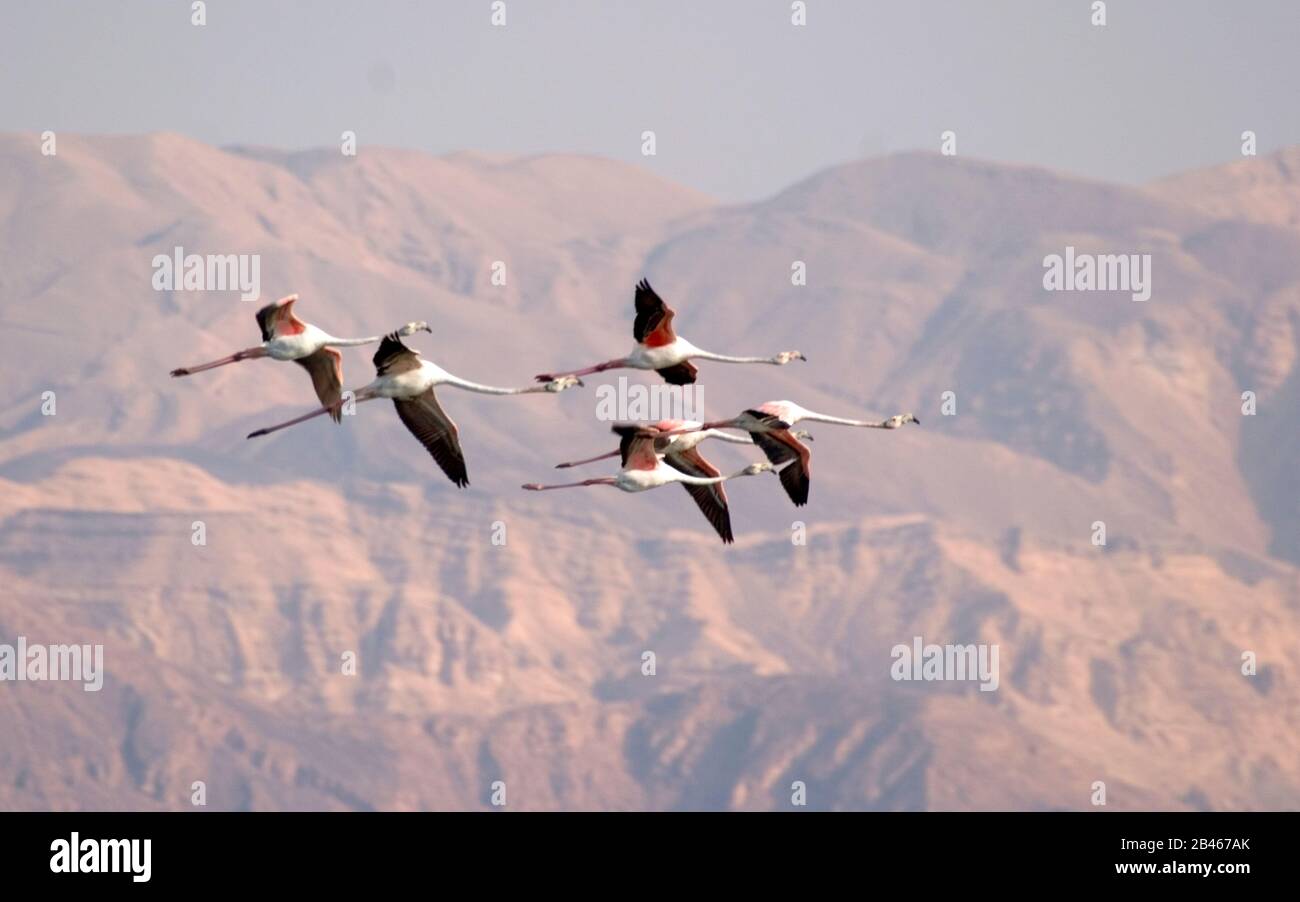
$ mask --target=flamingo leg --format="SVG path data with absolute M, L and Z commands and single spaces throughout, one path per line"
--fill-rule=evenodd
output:
M 555 468 L 569 468 L 587 464 L 614 457 L 620 456 L 620 451 L 616 450 L 611 452 L 586 459 L 557 464 Z
M 669 437 L 703 431 L 713 429 L 722 429 L 726 428 L 737 429 L 744 429 L 731 420 L 704 422 L 699 426 L 679 428 L 660 433 L 660 437 Z
M 341 406 L 343 402 L 341 401 L 337 404 L 323 407 L 290 420 L 268 427 L 257 430 L 245 437 L 249 439 L 256 437 L 269 434 L 325 414 Z M 374 399 L 375 395 L 363 395 L 358 391 L 354 396 L 354 402 L 358 403 Z
M 557 374 L 540 374 L 534 377 L 537 382 L 551 382 L 563 376 L 580 377 L 627 366 L 627 359 L 618 359 L 608 361 L 585 368 L 569 372 Z
M 173 377 L 182 377 L 221 366 L 239 362 L 246 359 L 255 359 L 267 356 L 268 352 L 264 347 L 259 346 L 239 351 L 231 355 L 218 360 L 194 366 L 175 369 L 169 374 Z
M 579 482 L 567 484 L 544 485 L 533 483 L 523 485 L 522 488 L 526 490 L 535 491 L 558 489 L 576 487 L 582 487 L 598 485 L 616 485 L 616 479 L 612 477 L 603 477 L 605 478 L 590 479 Z

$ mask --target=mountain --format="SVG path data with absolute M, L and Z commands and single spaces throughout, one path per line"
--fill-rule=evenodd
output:
M 1289 147 L 1262 158 L 1250 157 L 1232 163 L 1189 172 L 1162 179 L 1152 186 L 1154 193 L 1172 202 L 1186 204 L 1218 218 L 1300 228 L 1300 147 Z
M 1113 808 L 1293 808 L 1300 805 L 1300 719 L 1292 649 L 1300 638 L 1300 500 L 1295 453 L 1299 407 L 1300 234 L 1284 208 L 1300 191 L 1295 150 L 1139 187 L 1099 184 L 1038 169 L 911 153 L 836 166 L 759 202 L 728 206 L 626 164 L 579 156 L 512 157 L 363 148 L 358 155 L 212 147 L 180 136 L 60 137 L 57 157 L 42 157 L 35 135 L 0 135 L 0 344 L 8 377 L 0 427 L 0 642 L 102 643 L 106 679 L 99 693 L 72 683 L 0 683 L 0 808 L 190 808 L 193 782 L 203 780 L 212 809 L 490 809 L 494 781 L 505 782 L 508 809 L 789 809 L 796 781 L 818 809 L 1090 809 L 1096 780 Z M 810 360 L 780 368 L 702 363 L 698 395 L 711 417 L 780 397 L 848 418 L 915 410 L 924 425 L 887 433 L 813 424 L 815 472 L 809 506 L 795 510 L 767 476 L 732 484 L 736 546 L 722 546 L 682 491 L 521 493 L 521 482 L 551 480 L 553 464 L 616 446 L 596 407 L 601 386 L 655 386 L 653 375 L 613 371 L 562 394 L 497 399 L 448 390 L 439 396 L 460 427 L 472 487 L 454 488 L 381 401 L 334 425 L 322 420 L 251 442 L 244 435 L 315 403 L 301 369 L 258 360 L 174 380 L 167 373 L 256 343 L 255 307 L 236 292 L 154 291 L 152 260 L 179 247 L 196 254 L 259 254 L 262 299 L 299 292 L 298 314 L 338 335 L 372 335 L 421 318 L 434 328 L 410 343 L 466 379 L 506 385 L 623 354 L 631 345 L 631 286 L 645 276 L 676 310 L 678 332 L 711 351 L 759 355 L 800 348 Z M 892 648 L 923 641 L 999 647 L 999 685 L 891 680 Z M 1045 256 L 1078 253 L 1151 255 L 1152 294 L 1044 291 Z M 344 352 L 346 384 L 363 385 L 373 373 L 367 348 Z M 715 441 L 703 449 L 725 471 L 755 456 Z

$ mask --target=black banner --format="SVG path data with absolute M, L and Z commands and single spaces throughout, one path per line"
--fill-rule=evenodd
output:
M 1279 813 L 776 813 L 772 814 L 312 813 L 211 813 L 45 813 L 0 815 L 0 870 L 8 887 L 37 884 L 55 889 L 114 887 L 120 890 L 238 889 L 282 885 L 299 890 L 365 888 L 403 881 L 435 880 L 432 892 L 450 891 L 465 879 L 532 888 L 620 887 L 633 881 L 646 888 L 697 885 L 768 888 L 792 881 L 850 880 L 867 891 L 889 880 L 922 878 L 924 889 L 969 887 L 975 879 L 997 880 L 985 886 L 1030 888 L 1128 885 L 1138 892 L 1184 891 L 1198 887 L 1221 893 L 1282 883 L 1292 873 L 1291 850 L 1300 815 Z

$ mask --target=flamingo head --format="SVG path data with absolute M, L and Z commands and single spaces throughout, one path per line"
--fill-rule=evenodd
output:
M 806 361 L 806 357 L 801 351 L 783 351 L 774 356 L 771 360 L 777 365 L 784 365 L 796 359 Z
M 895 415 L 885 421 L 885 427 L 891 429 L 897 429 L 909 423 L 914 423 L 919 426 L 921 421 L 909 412 L 908 413 Z
M 563 375 L 549 381 L 544 386 L 545 390 L 552 393 L 557 393 L 575 386 L 584 386 L 585 384 L 579 377 L 568 375 Z
M 814 438 L 808 430 L 799 429 L 801 430 L 794 430 L 791 434 L 794 438 L 808 442 L 812 442 Z
M 764 461 L 760 461 L 749 465 L 741 471 L 742 475 L 752 476 L 761 474 L 766 472 L 775 473 L 776 471 L 774 467 L 771 463 Z
M 422 321 L 414 321 L 408 323 L 399 330 L 400 335 L 404 337 L 412 335 L 420 331 L 424 331 L 432 334 L 432 330 L 426 322 Z

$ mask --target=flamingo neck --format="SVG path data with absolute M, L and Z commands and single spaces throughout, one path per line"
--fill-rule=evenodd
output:
M 800 419 L 826 423 L 853 426 L 857 427 L 880 428 L 880 423 L 842 418 L 808 411 L 804 411 Z
M 702 359 L 728 363 L 754 364 L 775 364 L 775 359 L 768 357 L 730 356 L 696 349 L 691 356 Z
M 342 338 L 330 336 L 324 343 L 325 346 L 338 347 L 348 347 L 361 346 L 378 343 L 383 340 L 383 336 L 374 336 L 363 338 Z
M 448 375 L 439 381 L 465 390 L 483 394 L 496 395 L 514 395 L 532 393 L 547 392 L 545 384 L 540 384 L 522 388 L 505 388 L 486 385 Z

